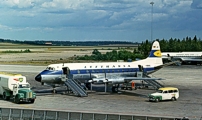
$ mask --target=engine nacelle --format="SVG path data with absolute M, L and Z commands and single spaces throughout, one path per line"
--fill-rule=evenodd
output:
M 99 84 L 110 83 L 115 84 L 124 83 L 125 82 L 123 78 L 110 79 L 106 79 L 102 78 L 101 79 L 97 78 L 94 78 L 94 79 L 87 81 L 92 83 Z
M 103 84 L 109 81 L 107 79 L 103 79 L 93 78 L 94 79 L 87 81 L 94 84 Z
M 109 79 L 109 81 L 113 84 L 117 84 L 124 83 L 125 82 L 123 78 L 117 78 L 119 79 L 115 78 L 117 79 Z

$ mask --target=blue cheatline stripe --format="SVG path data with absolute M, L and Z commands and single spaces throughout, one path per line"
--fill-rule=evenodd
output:
M 149 56 L 150 57 L 156 57 L 154 54 L 154 52 L 157 50 L 151 50 Z
M 86 69 L 70 70 L 70 74 L 88 74 L 93 73 L 91 74 L 98 73 L 115 73 L 130 72 L 136 72 L 140 70 L 137 68 L 112 68 L 110 69 Z M 61 75 L 63 73 L 62 70 L 57 71 L 45 70 L 42 72 L 41 71 L 41 75 L 46 75 L 44 74 L 49 75 L 55 75 L 59 74 Z M 145 68 L 144 70 L 145 72 L 152 71 L 154 70 L 153 66 L 152 68 Z

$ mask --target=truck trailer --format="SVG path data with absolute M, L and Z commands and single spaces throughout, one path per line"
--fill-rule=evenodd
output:
M 36 93 L 33 92 L 30 88 L 30 84 L 26 81 L 26 77 L 21 75 L 22 74 L 14 74 L 10 73 L 0 72 L 0 94 L 3 98 L 4 100 L 8 100 L 13 99 L 13 102 L 19 104 L 17 103 L 23 102 L 27 102 L 34 103 L 34 102 L 36 98 Z

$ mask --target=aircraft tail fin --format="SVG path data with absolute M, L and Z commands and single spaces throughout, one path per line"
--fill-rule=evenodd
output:
M 158 41 L 156 41 L 153 43 L 149 56 L 145 59 L 148 60 L 149 63 L 153 63 L 157 65 L 162 65 L 163 64 L 161 52 L 160 47 L 160 45 Z
M 143 64 L 148 65 L 150 65 L 148 64 L 155 66 L 163 65 L 163 63 L 161 55 L 160 45 L 158 41 L 155 41 L 153 44 L 149 55 L 146 59 L 137 61 L 135 62 L 139 62 L 140 65 L 145 65 Z
M 161 53 L 160 46 L 158 41 L 155 41 L 152 46 L 150 53 L 148 57 L 154 58 L 153 57 L 161 58 Z

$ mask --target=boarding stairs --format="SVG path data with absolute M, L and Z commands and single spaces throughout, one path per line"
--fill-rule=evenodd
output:
M 155 80 L 142 80 L 152 86 L 156 89 L 157 89 L 161 87 L 165 87 L 164 86 Z M 148 78 L 152 78 L 146 74 L 145 74 L 142 72 L 137 72 L 137 77 L 142 78 L 143 78 L 143 76 Z
M 73 92 L 76 96 L 83 97 L 84 97 L 88 96 L 86 91 L 82 88 L 80 84 L 76 83 L 78 82 L 73 79 L 68 79 L 64 82 L 65 84 L 65 85 L 69 87 Z
M 152 86 L 156 89 L 158 89 L 162 87 L 164 87 L 164 86 L 155 80 L 144 80 L 145 82 Z
M 64 81 L 64 83 L 76 96 L 83 97 L 88 96 L 87 93 L 78 82 L 73 79 L 71 78 L 73 77 L 69 77 L 69 79 L 66 74 L 62 74 L 61 77 L 62 81 Z

